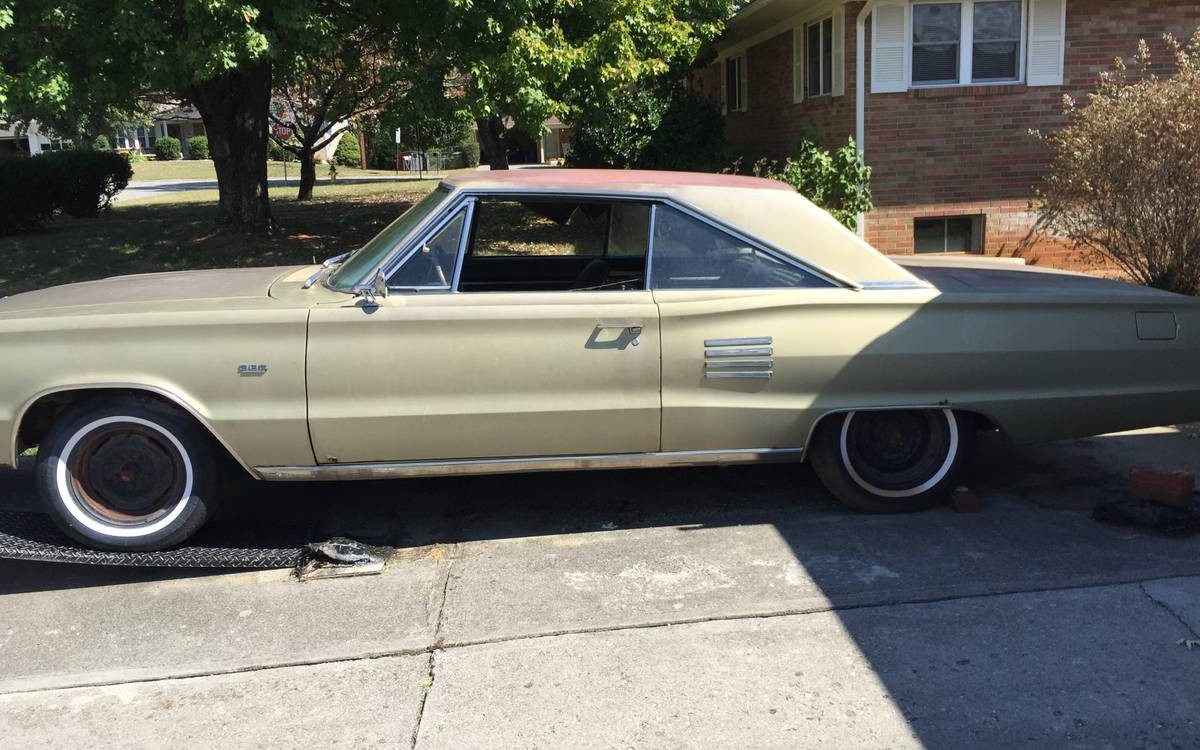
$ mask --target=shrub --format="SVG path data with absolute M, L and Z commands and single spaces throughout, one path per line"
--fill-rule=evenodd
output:
M 113 197 L 126 187 L 132 176 L 132 168 L 128 160 L 121 155 L 110 151 L 68 151 L 46 154 L 36 158 L 51 172 L 56 187 L 57 205 L 69 215 L 80 218 L 92 217 L 109 208 Z
M 110 150 L 110 143 L 108 139 L 105 135 L 98 135 L 91 146 L 96 150 Z
M 837 220 L 851 230 L 857 229 L 857 216 L 873 209 L 869 186 L 871 170 L 864 162 L 851 137 L 842 147 L 831 152 L 812 140 L 803 140 L 796 146 L 793 155 L 781 162 L 762 159 L 754 164 L 751 171 L 756 176 L 779 180 L 789 184 L 815 204 L 825 209 Z M 732 171 L 739 171 L 736 164 Z
M 725 145 L 724 120 L 716 103 L 693 92 L 674 85 L 625 91 L 616 95 L 613 101 L 584 113 L 576 122 L 575 136 L 567 161 L 570 166 L 667 169 L 672 170 L 715 170 L 720 168 Z
M 14 233 L 39 227 L 54 216 L 59 207 L 57 185 L 51 170 L 46 168 L 42 156 L 34 157 L 0 157 L 0 235 Z
M 119 152 L 131 163 L 138 163 L 146 160 L 145 155 L 141 150 L 131 150 Z
M 278 143 L 273 138 L 268 140 L 268 157 L 270 161 L 288 162 L 292 162 L 296 160 L 296 154 Z
M 33 157 L 15 157 L 0 159 L 0 235 L 39 227 L 61 210 L 75 217 L 93 217 L 110 206 L 113 197 L 126 186 L 132 175 L 132 167 L 123 155 L 109 151 L 66 151 L 48 153 Z
M 355 168 L 360 166 L 360 148 L 357 135 L 347 129 L 342 135 L 338 142 L 335 152 L 333 161 L 340 166 Z
M 1143 40 L 1133 61 L 1133 76 L 1120 59 L 1112 71 L 1104 73 L 1083 107 L 1064 96 L 1064 128 L 1051 134 L 1038 134 L 1051 151 L 1051 165 L 1032 203 L 1039 219 L 1023 246 L 1039 235 L 1051 235 L 1066 239 L 1077 249 L 1111 259 L 1141 284 L 1188 294 L 1200 294 L 1200 205 L 1195 190 L 1200 183 L 1200 28 L 1186 46 L 1169 36 L 1165 37 L 1177 68 L 1168 78 L 1151 73 L 1149 47 Z
M 473 128 L 467 128 L 460 142 L 456 145 L 455 150 L 460 152 L 460 158 L 458 166 L 462 168 L 473 168 L 479 165 L 480 161 L 480 147 Z
M 196 160 L 210 159 L 208 138 L 205 136 L 194 136 L 187 141 L 190 155 L 189 159 Z
M 155 145 L 155 150 L 156 158 L 163 161 L 170 160 L 177 160 L 181 158 L 182 152 L 181 144 L 179 140 L 171 136 L 162 136 L 157 139 Z

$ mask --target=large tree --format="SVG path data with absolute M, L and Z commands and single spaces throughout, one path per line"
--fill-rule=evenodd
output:
M 536 136 L 544 119 L 554 115 L 568 122 L 583 109 L 607 106 L 615 92 L 651 77 L 667 75 L 691 63 L 703 44 L 719 34 L 733 6 L 726 0 L 448 0 L 427 15 L 439 34 L 425 42 L 462 84 L 453 93 L 476 121 L 481 148 L 492 169 L 506 169 L 510 130 L 508 118 Z
M 312 39 L 329 32 L 329 15 L 340 7 L 326 0 L 28 0 L 10 2 L 11 21 L 5 13 L 0 31 L 0 54 L 6 73 L 0 80 L 0 96 L 6 100 L 0 115 L 20 121 L 45 117 L 50 105 L 58 106 L 64 113 L 130 108 L 145 100 L 176 99 L 194 103 L 203 118 L 218 179 L 218 223 L 233 229 L 252 232 L 268 230 L 272 225 L 266 167 L 269 104 L 272 87 L 272 62 L 289 59 L 293 49 L 312 47 Z
M 270 114 L 273 122 L 291 129 L 294 139 L 273 137 L 280 146 L 298 155 L 301 171 L 298 200 L 310 199 L 316 178 L 315 155 L 347 129 L 350 120 L 383 111 L 412 90 L 415 82 L 423 81 L 426 61 L 420 47 L 405 44 L 406 37 L 419 22 L 417 3 L 388 0 L 327 0 L 319 6 L 322 33 L 304 36 L 276 60 L 275 93 L 283 106 Z

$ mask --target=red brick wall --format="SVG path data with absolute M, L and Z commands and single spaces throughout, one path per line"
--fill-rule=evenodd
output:
M 985 254 L 1009 254 L 1028 231 L 1033 217 L 1026 211 L 1028 200 L 1045 164 L 1046 154 L 1028 131 L 1052 129 L 1060 124 L 1061 99 L 1066 92 L 1081 98 L 1116 56 L 1131 57 L 1140 38 L 1148 39 L 1159 63 L 1170 63 L 1160 36 L 1168 31 L 1185 38 L 1200 24 L 1200 3 L 1177 0 L 1068 0 L 1064 87 L 988 86 L 917 90 L 891 94 L 869 94 L 869 22 L 867 55 L 866 160 L 873 170 L 872 191 L 877 209 L 867 216 L 866 238 L 886 253 L 912 253 L 914 217 L 985 214 Z M 811 127 L 826 146 L 840 145 L 854 130 L 856 16 L 863 3 L 846 4 L 845 41 L 845 96 L 792 102 L 792 55 L 790 30 L 748 49 L 749 111 L 728 115 L 727 134 L 734 149 L 751 161 L 759 155 L 780 158 Z M 1086 267 L 1092 263 L 1054 242 L 1040 242 L 1026 256 L 1048 265 Z M 708 73 L 719 81 L 719 70 L 715 64 Z

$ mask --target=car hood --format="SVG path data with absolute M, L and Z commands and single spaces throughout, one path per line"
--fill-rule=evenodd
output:
M 63 285 L 19 294 L 0 299 L 0 316 L 42 310 L 84 307 L 264 297 L 275 279 L 293 271 L 295 266 L 171 272 L 120 276 L 93 281 Z

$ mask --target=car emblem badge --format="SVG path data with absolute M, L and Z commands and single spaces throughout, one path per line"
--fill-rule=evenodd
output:
M 268 370 L 267 364 L 240 364 L 237 369 L 237 374 L 241 377 L 259 377 L 264 376 Z

